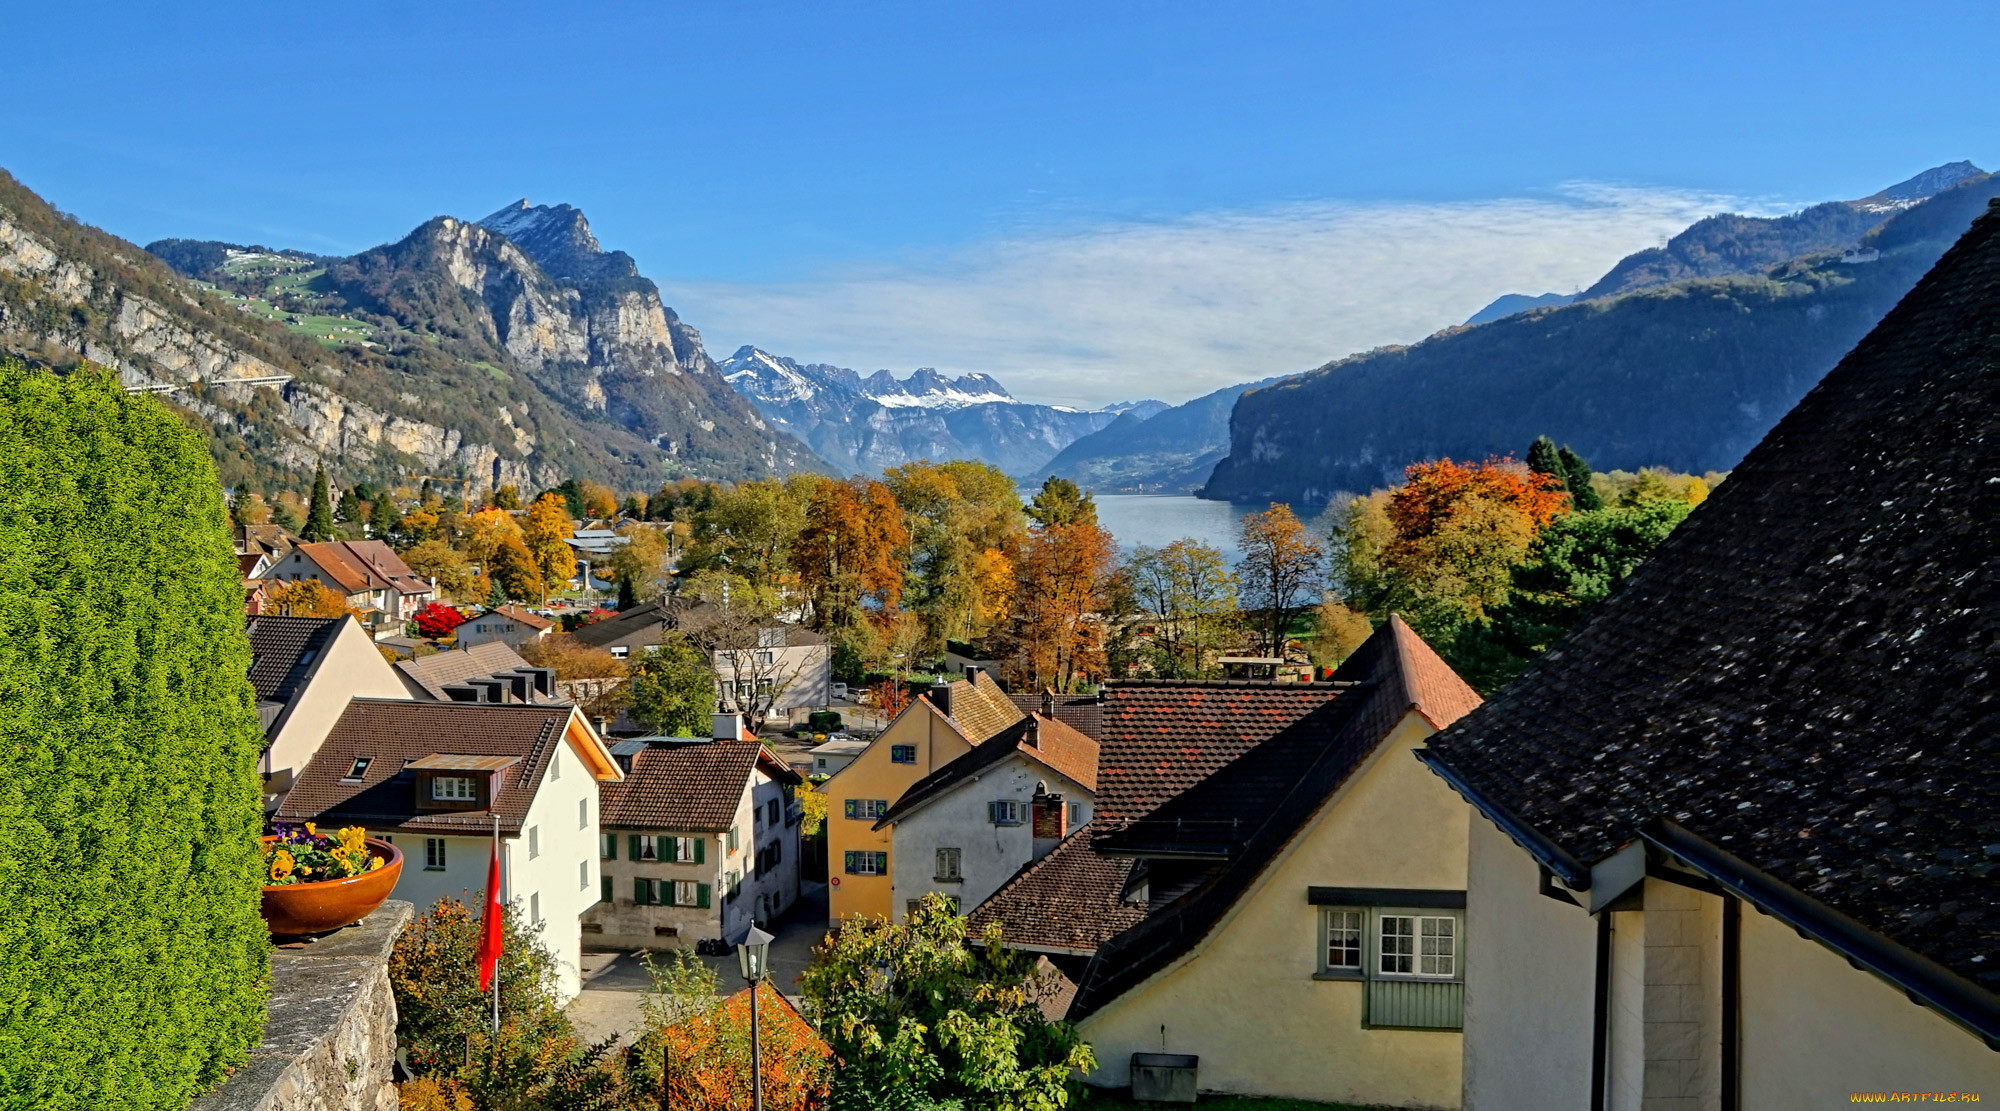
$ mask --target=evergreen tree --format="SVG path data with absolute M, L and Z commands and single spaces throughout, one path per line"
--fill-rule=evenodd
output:
M 550 491 L 545 491 L 543 496 L 552 492 L 558 494 L 563 500 L 569 516 L 573 519 L 587 519 L 586 501 L 582 484 L 573 477 L 567 479 L 559 486 Z
M 508 600 L 507 594 L 498 576 L 489 578 L 491 586 L 485 604 L 487 609 L 497 609 L 506 604 Z
M 1051 475 L 1026 508 L 1026 515 L 1045 528 L 1080 524 L 1096 525 L 1097 511 L 1092 495 L 1082 490 L 1071 480 Z
M 1592 470 L 1582 458 L 1565 445 L 1558 454 L 1561 474 L 1572 496 L 1573 507 L 1580 511 L 1593 511 L 1603 507 L 1602 500 L 1591 485 Z
M 287 532 L 295 535 L 299 534 L 303 526 L 298 514 L 287 505 L 280 503 L 272 506 L 272 522 Z
M 336 518 L 340 523 L 359 524 L 362 516 L 361 501 L 356 488 L 349 488 L 341 494 L 336 512 Z
M 324 467 L 320 465 L 316 467 L 314 483 L 306 520 L 300 536 L 310 542 L 322 542 L 332 539 L 335 533 L 335 525 L 328 482 Z
M 1536 438 L 1527 451 L 1526 462 L 1530 469 L 1536 473 L 1554 476 L 1566 480 L 1567 472 L 1562 463 L 1557 446 L 1550 438 L 1545 435 Z
M 386 539 L 400 519 L 394 499 L 387 490 L 378 492 L 372 502 L 369 517 L 369 529 L 376 539 Z
M 419 500 L 419 506 L 429 506 L 434 498 L 434 491 L 432 479 L 425 478 L 422 483 Z

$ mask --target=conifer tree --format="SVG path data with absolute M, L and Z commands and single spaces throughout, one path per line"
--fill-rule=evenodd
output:
M 356 488 L 350 487 L 344 491 L 339 500 L 335 518 L 343 524 L 361 524 L 361 499 Z
M 332 503 L 325 468 L 321 465 L 316 467 L 313 488 L 306 521 L 300 537 L 310 542 L 322 542 L 332 539 L 335 533 Z
M 378 539 L 386 539 L 400 519 L 394 499 L 387 490 L 378 491 L 370 507 L 369 528 L 374 537 Z
M 1559 473 L 1570 491 L 1574 508 L 1579 511 L 1591 511 L 1603 508 L 1602 500 L 1591 485 L 1592 470 L 1582 458 L 1565 445 L 1558 454 L 1560 469 Z
M 1557 445 L 1546 435 L 1536 438 L 1526 453 L 1526 463 L 1532 471 L 1566 480 L 1567 474 L 1560 457 Z

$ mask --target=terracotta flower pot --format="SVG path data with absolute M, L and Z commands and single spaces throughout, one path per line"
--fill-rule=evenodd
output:
M 262 887 L 261 912 L 273 936 L 298 936 L 325 932 L 356 922 L 376 909 L 389 897 L 399 879 L 404 856 L 394 844 L 373 838 L 365 838 L 367 846 L 384 860 L 382 867 L 353 878 Z M 260 839 L 267 842 L 278 840 L 273 835 Z

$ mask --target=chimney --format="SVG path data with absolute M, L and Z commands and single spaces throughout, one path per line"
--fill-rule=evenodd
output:
M 963 668 L 963 673 L 966 681 L 977 687 L 978 678 L 983 672 L 983 668 L 972 665 L 968 665 Z
M 1050 718 L 1055 718 L 1055 697 L 1051 689 L 1045 688 L 1041 694 L 1042 716 Z
M 716 740 L 747 740 L 747 732 L 742 714 L 735 712 L 717 712 L 712 715 L 712 737 Z
M 948 716 L 952 713 L 951 705 L 952 699 L 952 684 L 948 682 L 936 684 L 926 694 L 932 704 L 942 713 Z
M 1023 739 L 1023 744 L 1030 748 L 1039 749 L 1039 726 L 1042 719 L 1041 715 L 1030 713 L 1027 718 Z

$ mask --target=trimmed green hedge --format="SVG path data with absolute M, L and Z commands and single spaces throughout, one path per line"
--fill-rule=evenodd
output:
M 202 439 L 151 397 L 126 397 L 113 377 L 89 367 L 66 377 L 0 363 L 0 1108 L 181 1109 L 246 1057 L 263 1021 L 270 944 L 258 913 L 261 734 L 248 681 L 242 595 L 215 472 Z

